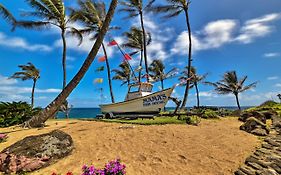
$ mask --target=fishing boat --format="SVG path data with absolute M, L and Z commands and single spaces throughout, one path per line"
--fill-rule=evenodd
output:
M 137 83 L 129 85 L 128 93 L 127 94 L 124 101 L 122 102 L 113 103 L 109 104 L 104 104 L 100 105 L 101 111 L 104 114 L 116 115 L 119 114 L 147 114 L 158 113 L 162 110 L 163 110 L 169 99 L 175 87 L 176 86 L 174 86 L 170 88 L 159 91 L 153 93 L 152 91 L 153 85 L 150 83 L 144 82 L 140 82 L 142 83 Z

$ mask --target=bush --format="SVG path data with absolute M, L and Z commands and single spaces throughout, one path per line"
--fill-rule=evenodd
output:
M 264 102 L 258 107 L 273 107 L 278 104 L 277 102 L 270 100 Z
M 192 125 L 198 126 L 201 121 L 201 118 L 196 115 L 192 115 L 194 116 L 186 116 L 185 119 L 187 124 Z
M 208 110 L 204 110 L 203 114 L 201 116 L 202 118 L 207 119 L 214 119 L 219 118 L 218 112 L 216 111 L 212 111 L 214 110 L 206 109 Z
M 28 103 L 19 101 L 21 102 L 11 102 L 13 103 L 7 102 L 0 102 L 0 127 L 7 127 L 23 123 L 24 122 L 31 118 L 33 116 L 37 114 L 41 111 L 41 108 L 35 108 L 33 109 Z

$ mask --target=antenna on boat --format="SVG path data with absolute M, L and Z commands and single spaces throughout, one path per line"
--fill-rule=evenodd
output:
M 136 80 L 137 79 L 138 79 L 135 74 L 134 71 L 134 70 L 126 58 L 127 56 L 125 52 L 124 52 L 120 46 L 116 41 L 117 40 L 114 40 L 112 36 L 109 34 L 109 37 L 111 41 L 115 41 L 118 48 L 125 59 L 124 60 L 129 66 L 131 70 L 132 74 Z

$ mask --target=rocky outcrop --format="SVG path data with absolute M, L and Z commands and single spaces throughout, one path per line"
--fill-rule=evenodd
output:
M 269 134 L 269 130 L 266 125 L 266 124 L 262 122 L 256 118 L 252 117 L 251 117 L 249 118 L 248 118 L 244 124 L 240 126 L 240 129 L 252 134 L 260 136 L 265 136 Z
M 70 154 L 73 149 L 73 142 L 71 136 L 59 130 L 55 130 L 49 133 L 36 136 L 31 136 L 27 137 L 20 141 L 19 141 L 5 149 L 0 153 L 0 171 L 5 173 L 9 173 L 28 172 L 36 170 L 49 165 L 54 162 Z
M 267 119 L 265 115 L 261 112 L 253 111 L 249 112 L 246 112 L 242 114 L 239 118 L 240 121 L 245 122 L 250 118 L 252 117 L 257 119 L 264 123 L 266 123 L 266 119 Z

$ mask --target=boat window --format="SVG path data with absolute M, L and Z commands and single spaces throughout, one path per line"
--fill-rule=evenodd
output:
M 141 92 L 151 92 L 152 88 L 152 86 L 148 85 L 142 85 L 141 88 Z
M 131 93 L 135 92 L 139 92 L 139 86 L 131 86 L 130 89 L 129 93 L 130 92 Z

